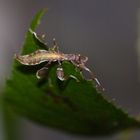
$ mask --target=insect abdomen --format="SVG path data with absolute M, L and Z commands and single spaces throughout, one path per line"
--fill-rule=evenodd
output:
M 15 58 L 21 63 L 25 65 L 36 65 L 46 61 L 52 61 L 63 60 L 65 59 L 63 55 L 55 52 L 51 52 L 44 50 L 37 50 L 39 51 L 35 51 L 35 52 L 28 55 L 15 55 Z
M 44 55 L 48 53 L 46 50 L 37 50 L 39 51 L 35 51 L 35 52 L 28 55 L 15 55 L 15 58 L 21 63 L 25 65 L 36 65 L 46 61 L 48 61 L 48 59 L 43 57 Z

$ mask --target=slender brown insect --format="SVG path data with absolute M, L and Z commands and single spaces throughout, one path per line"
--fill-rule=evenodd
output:
M 66 80 L 63 69 L 61 65 L 61 62 L 65 60 L 68 61 L 69 61 L 73 64 L 79 69 L 81 70 L 85 70 L 89 72 L 91 76 L 91 80 L 92 78 L 95 82 L 96 86 L 96 88 L 102 90 L 103 92 L 104 88 L 103 88 L 100 83 L 93 72 L 88 68 L 85 65 L 88 59 L 89 58 L 80 54 L 66 54 L 59 51 L 59 49 L 58 45 L 55 40 L 54 38 L 53 41 L 53 47 L 48 50 L 38 50 L 30 54 L 24 55 L 16 55 L 15 53 L 15 59 L 19 61 L 21 64 L 26 65 L 36 65 L 40 64 L 44 62 L 48 62 L 47 63 L 44 67 L 37 71 L 36 75 L 38 79 L 43 78 L 42 75 L 42 73 L 48 69 L 50 64 L 53 62 L 57 61 L 58 63 L 58 67 L 56 71 L 56 72 L 58 79 L 63 80 L 61 81 Z M 34 32 L 30 29 L 29 31 L 32 33 L 35 38 L 39 43 L 43 44 L 43 46 L 46 46 L 38 37 L 35 32 Z M 75 76 L 71 75 L 69 76 L 73 78 L 77 80 L 75 81 L 79 81 Z

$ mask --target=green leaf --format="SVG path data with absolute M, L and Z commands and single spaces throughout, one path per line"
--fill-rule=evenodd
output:
M 97 92 L 96 88 L 92 81 L 85 80 L 78 70 L 69 62 L 66 61 L 62 63 L 64 70 L 66 76 L 71 75 L 75 75 L 81 81 L 79 82 L 71 78 L 63 82 L 56 77 L 56 73 L 57 63 L 54 63 L 49 69 L 46 79 L 42 80 L 38 80 L 35 75 L 36 71 L 43 65 L 35 66 L 24 66 L 20 64 L 14 60 L 12 73 L 11 78 L 7 80 L 4 94 L 4 99 L 6 104 L 8 105 L 9 109 L 37 123 L 62 130 L 72 133 L 86 135 L 104 135 L 111 134 L 120 130 L 128 128 L 136 127 L 140 127 L 140 123 L 136 119 L 131 117 L 126 113 L 112 103 L 106 100 L 101 93 Z M 23 47 L 22 53 L 25 54 L 30 53 L 40 48 L 40 47 L 36 42 L 32 32 L 28 31 L 26 37 Z M 35 17 L 32 22 L 30 28 L 34 31 L 38 24 L 45 10 L 41 10 Z
M 35 40 L 35 37 L 33 33 L 32 32 L 33 30 L 34 32 L 36 28 L 40 23 L 41 18 L 47 10 L 48 9 L 42 9 L 44 10 L 40 10 L 36 15 L 32 21 L 30 25 L 30 28 L 29 28 L 25 38 L 25 41 L 23 47 L 22 54 L 27 54 L 36 50 L 40 48 L 38 45 L 37 40 Z

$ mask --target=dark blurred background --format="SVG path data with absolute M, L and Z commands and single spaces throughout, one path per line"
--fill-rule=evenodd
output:
M 39 34 L 44 33 L 47 35 L 47 41 L 50 47 L 52 44 L 52 38 L 55 37 L 60 45 L 60 49 L 64 52 L 71 53 L 79 53 L 89 56 L 88 66 L 95 70 L 98 77 L 106 89 L 105 96 L 110 99 L 127 111 L 129 113 L 136 116 L 140 114 L 140 68 L 140 9 L 140 0 L 42 0 L 38 1 L 32 0 L 0 0 L 0 83 L 3 87 L 5 79 L 10 75 L 11 65 L 14 53 L 18 53 L 20 49 L 30 22 L 36 12 L 43 8 L 48 7 L 49 11 L 43 18 L 42 22 L 37 31 Z M 22 120 L 22 130 L 23 140 L 47 140 L 103 140 L 118 140 L 119 134 L 104 138 L 85 138 L 76 136 L 72 136 L 46 128 L 41 127 L 26 120 Z M 140 131 L 132 133 L 135 134 L 129 139 L 136 140 L 140 140 Z M 0 140 L 4 140 L 3 129 L 4 126 L 0 122 Z M 0 115 L 1 121 L 2 123 L 2 119 Z

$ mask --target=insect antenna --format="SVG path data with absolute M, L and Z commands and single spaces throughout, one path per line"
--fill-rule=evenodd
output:
M 83 68 L 85 70 L 89 72 L 91 76 L 91 79 L 95 81 L 96 87 L 99 91 L 105 91 L 105 90 L 97 78 L 94 72 L 92 71 L 84 65 Z

